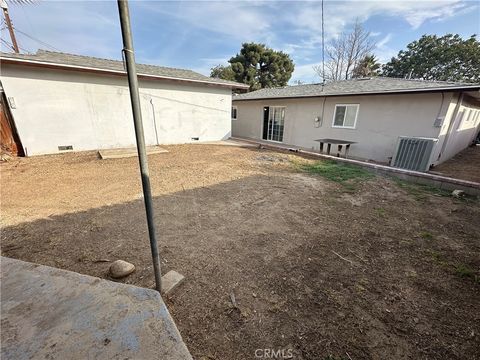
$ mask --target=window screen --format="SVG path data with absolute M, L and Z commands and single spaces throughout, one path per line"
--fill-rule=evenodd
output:
M 358 109 L 357 103 L 352 105 L 336 105 L 333 126 L 335 127 L 339 127 L 354 128 L 356 120 Z
M 334 124 L 336 126 L 343 126 L 345 114 L 346 112 L 346 106 L 337 106 L 336 108 Z

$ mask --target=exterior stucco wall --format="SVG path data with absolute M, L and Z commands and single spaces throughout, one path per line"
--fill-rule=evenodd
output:
M 125 77 L 101 75 L 81 72 L 24 67 L 13 65 L 3 65 L 1 71 L 1 80 L 7 97 L 12 97 L 16 105 L 12 112 L 22 144 L 29 155 L 57 153 L 59 145 L 72 145 L 74 150 L 88 150 L 135 146 L 135 139 L 132 114 L 127 81 Z M 231 135 L 231 90 L 227 88 L 163 81 L 140 80 L 141 105 L 147 146 L 158 144 L 189 143 L 196 137 L 201 141 L 212 141 L 226 139 Z
M 480 101 L 476 101 L 466 96 L 459 95 L 452 102 L 449 109 L 450 116 L 447 116 L 449 126 L 447 130 L 442 129 L 441 137 L 445 138 L 440 149 L 439 147 L 438 160 L 438 164 L 439 164 L 451 158 L 471 144 L 480 130 Z
M 399 136 L 413 136 L 437 138 L 445 123 L 440 127 L 433 126 L 437 117 L 446 117 L 452 98 L 452 93 L 445 93 L 443 101 L 441 93 L 424 93 L 422 94 L 406 94 L 367 96 L 350 96 L 303 99 L 290 99 L 233 101 L 233 105 L 238 107 L 237 120 L 232 121 L 232 132 L 233 136 L 261 139 L 263 126 L 263 106 L 286 106 L 284 137 L 283 143 L 318 150 L 320 145 L 314 139 L 327 138 L 341 139 L 358 142 L 350 147 L 350 157 L 388 163 L 393 154 Z M 359 104 L 359 110 L 355 129 L 332 128 L 335 104 Z M 314 120 L 317 116 L 323 119 L 321 126 L 316 128 Z M 322 117 L 322 109 L 324 100 L 325 104 Z M 334 145 L 332 152 L 337 150 Z

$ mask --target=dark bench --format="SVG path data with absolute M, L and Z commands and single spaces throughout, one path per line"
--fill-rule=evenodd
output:
M 336 139 L 324 138 L 326 139 L 321 139 L 313 140 L 320 143 L 320 153 L 323 153 L 324 145 L 326 142 L 327 146 L 327 155 L 330 155 L 331 147 L 332 144 L 337 145 L 337 157 L 341 157 L 340 156 L 343 146 L 345 146 L 345 158 L 347 158 L 349 150 L 351 144 L 355 144 L 356 142 L 345 140 Z

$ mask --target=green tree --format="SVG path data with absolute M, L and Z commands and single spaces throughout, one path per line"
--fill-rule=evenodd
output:
M 226 67 L 218 66 L 212 69 L 211 76 L 216 76 L 225 79 L 232 80 L 230 77 L 232 71 L 234 75 L 234 80 L 250 85 L 250 90 L 256 90 L 261 88 L 285 86 L 290 79 L 294 70 L 294 65 L 289 55 L 280 51 L 276 51 L 263 44 L 249 43 L 244 43 L 239 53 L 229 60 L 230 65 Z
M 381 66 L 380 64 L 374 55 L 367 55 L 361 59 L 357 64 L 354 69 L 352 75 L 353 78 L 370 77 L 379 75 Z
M 474 35 L 464 41 L 458 34 L 448 34 L 440 37 L 434 35 L 424 35 L 418 40 L 408 44 L 406 50 L 402 50 L 385 65 L 382 70 L 384 76 L 395 77 L 399 77 L 418 78 L 428 80 L 460 81 L 467 82 L 480 82 L 480 43 Z
M 220 65 L 214 66 L 216 67 L 211 68 L 211 72 L 210 76 L 213 78 L 217 78 L 226 80 L 235 81 L 235 74 L 232 69 L 231 65 L 226 66 Z

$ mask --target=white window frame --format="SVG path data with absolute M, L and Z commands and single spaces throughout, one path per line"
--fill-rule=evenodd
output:
M 356 129 L 357 122 L 359 110 L 359 104 L 337 104 L 336 103 L 332 121 L 332 128 L 351 129 Z M 337 107 L 341 107 L 339 106 L 346 106 L 344 107 L 351 106 L 356 106 L 356 112 L 355 116 L 354 125 L 352 126 L 347 126 L 341 125 L 343 126 L 335 125 L 335 119 L 337 108 Z M 345 116 L 343 122 L 344 124 L 345 122 Z M 345 114 L 346 116 L 346 112 L 345 110 Z
M 232 121 L 236 121 L 238 118 L 238 107 L 232 105 L 231 108 L 231 119 Z M 233 110 L 235 110 L 235 117 L 233 117 Z

